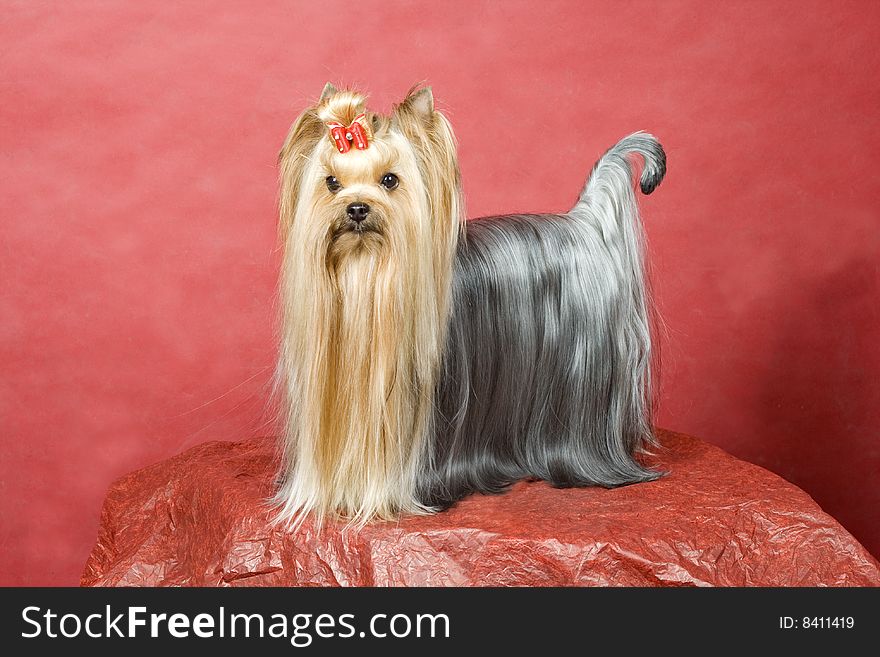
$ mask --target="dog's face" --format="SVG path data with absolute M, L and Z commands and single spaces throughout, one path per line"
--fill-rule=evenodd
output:
M 391 129 L 390 122 L 374 119 L 373 137 L 368 148 L 340 153 L 329 140 L 323 140 L 316 152 L 315 166 L 308 171 L 308 192 L 311 196 L 311 214 L 318 224 L 324 224 L 326 241 L 315 245 L 319 248 L 326 242 L 330 264 L 348 257 L 387 255 L 402 248 L 414 248 L 417 242 L 433 240 L 427 218 L 426 194 L 413 149 L 400 134 Z
M 282 189 L 282 231 L 307 253 L 326 258 L 325 265 L 331 274 L 348 259 L 394 259 L 400 264 L 418 257 L 431 260 L 438 251 L 446 257 L 459 229 L 458 178 L 453 137 L 444 118 L 434 110 L 430 89 L 411 93 L 388 117 L 365 110 L 364 97 L 352 91 L 338 91 L 328 84 L 318 104 L 304 113 L 295 123 L 281 153 Z M 342 153 L 331 135 L 330 125 L 348 125 L 362 114 L 369 138 L 365 148 L 350 147 Z

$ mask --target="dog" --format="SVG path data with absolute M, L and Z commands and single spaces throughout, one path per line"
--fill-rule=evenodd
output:
M 656 479 L 663 474 L 644 466 L 636 455 L 656 445 L 652 429 L 652 312 L 645 272 L 645 242 L 634 189 L 633 155 L 643 162 L 639 185 L 644 195 L 652 192 L 665 176 L 666 156 L 659 142 L 647 133 L 634 133 L 607 151 L 595 165 L 574 207 L 563 215 L 504 215 L 465 222 L 455 138 L 448 120 L 435 108 L 431 88 L 415 86 L 387 116 L 369 111 L 364 94 L 326 84 L 319 101 L 295 119 L 279 155 L 279 227 L 282 255 L 280 278 L 281 331 L 276 383 L 280 398 L 283 455 L 274 502 L 278 520 L 296 526 L 310 514 L 318 524 L 332 517 L 353 525 L 443 510 L 471 493 L 499 493 L 520 479 L 544 480 L 557 487 L 588 486 L 613 487 Z

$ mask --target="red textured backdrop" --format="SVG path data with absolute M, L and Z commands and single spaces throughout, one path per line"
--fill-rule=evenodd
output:
M 276 153 L 291 121 L 328 79 L 371 91 L 375 107 L 387 109 L 414 82 L 426 79 L 457 130 L 469 214 L 568 209 L 597 155 L 636 128 L 653 131 L 669 150 L 669 177 L 645 203 L 657 294 L 664 321 L 661 425 L 711 441 L 800 485 L 871 550 L 880 556 L 880 339 L 880 173 L 880 85 L 880 3 L 518 2 L 361 3 L 354 23 L 339 20 L 352 3 L 136 3 L 2 3 L 0 25 L 0 208 L 0 428 L 3 440 L 0 485 L 0 584 L 75 584 L 96 533 L 101 500 L 111 479 L 208 439 L 231 440 L 267 431 L 266 396 L 273 358 Z

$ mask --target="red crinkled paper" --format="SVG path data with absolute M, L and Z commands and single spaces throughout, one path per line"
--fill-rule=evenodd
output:
M 437 586 L 705 585 L 748 586 L 880 585 L 880 565 L 859 543 L 803 491 L 766 470 L 734 458 L 714 446 L 685 435 L 660 430 L 662 449 L 657 461 L 671 474 L 658 481 L 615 489 L 554 489 L 541 482 L 521 482 L 501 496 L 472 496 L 442 514 L 371 524 L 357 532 L 329 523 L 318 535 L 308 521 L 297 535 L 271 523 L 272 511 L 267 505 L 277 465 L 274 440 L 266 438 L 235 442 L 208 442 L 114 482 L 104 504 L 98 539 L 81 578 L 84 586 L 250 585 Z

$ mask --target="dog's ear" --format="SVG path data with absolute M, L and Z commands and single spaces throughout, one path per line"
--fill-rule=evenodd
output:
M 292 223 L 301 191 L 303 172 L 310 162 L 319 140 L 326 136 L 326 127 L 313 107 L 302 113 L 293 123 L 279 154 L 280 197 L 279 202 L 280 217 L 279 228 L 282 239 L 286 236 L 287 231 Z
M 395 107 L 395 115 L 406 114 L 419 118 L 423 121 L 428 122 L 433 118 L 434 112 L 434 97 L 430 86 L 422 87 L 417 84 L 411 88 L 404 99 L 399 105 Z
M 408 105 L 416 114 L 426 119 L 432 116 L 434 112 L 434 100 L 431 87 L 426 87 L 422 88 L 414 87 L 410 91 L 403 103 Z
M 325 85 L 321 94 L 319 102 L 322 102 L 328 99 L 337 93 L 337 89 L 331 82 L 327 82 Z

